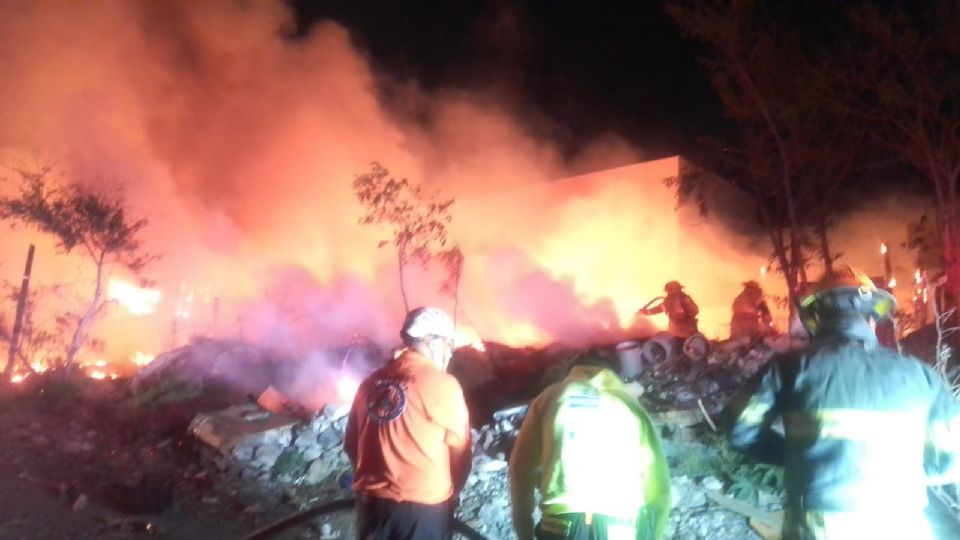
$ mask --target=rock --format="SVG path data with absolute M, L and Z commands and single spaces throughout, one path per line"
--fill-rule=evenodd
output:
M 487 524 L 498 524 L 506 522 L 510 520 L 510 516 L 504 511 L 504 508 L 497 505 L 487 504 L 480 508 L 478 516 L 481 521 Z
M 329 420 L 335 422 L 346 417 L 349 413 L 351 408 L 351 404 L 344 404 L 336 405 L 328 404 L 323 407 L 323 415 Z
M 501 460 L 497 459 L 493 459 L 484 463 L 480 467 L 480 469 L 485 472 L 495 472 L 503 470 L 507 468 L 508 464 L 506 461 Z
M 303 482 L 307 484 L 319 484 L 334 472 L 335 468 L 335 465 L 324 459 L 318 459 L 311 462 L 306 471 L 303 478 Z
M 254 457 L 250 464 L 261 469 L 271 469 L 274 465 L 279 457 L 283 452 L 283 448 L 277 445 L 262 445 L 257 447 L 254 453 Z
M 720 480 L 713 476 L 706 476 L 700 483 L 703 488 L 713 491 L 718 491 L 723 488 L 723 484 Z
M 327 450 L 342 444 L 342 436 L 338 433 L 331 429 L 329 429 L 320 433 L 317 438 L 317 443 L 323 450 Z
M 308 447 L 302 448 L 301 451 L 305 461 L 309 462 L 320 458 L 324 453 L 320 447 L 314 444 Z
M 244 445 L 239 445 L 233 448 L 232 452 L 232 456 L 236 459 L 242 461 L 249 461 L 253 460 L 256 448 L 256 446 L 248 444 L 242 444 Z

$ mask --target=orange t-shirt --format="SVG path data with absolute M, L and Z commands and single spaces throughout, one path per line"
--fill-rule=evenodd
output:
M 344 449 L 355 468 L 354 491 L 363 492 L 378 498 L 427 504 L 435 504 L 445 501 L 461 488 L 470 470 L 471 458 L 471 439 L 468 414 L 461 387 L 455 378 L 439 370 L 429 359 L 414 351 L 408 349 L 400 357 L 371 374 L 360 386 L 353 403 L 345 432 Z

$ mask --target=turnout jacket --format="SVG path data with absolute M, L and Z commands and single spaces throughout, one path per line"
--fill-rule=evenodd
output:
M 863 326 L 816 337 L 806 349 L 777 356 L 728 407 L 727 413 L 733 420 L 729 438 L 733 446 L 760 461 L 784 465 L 788 508 L 795 512 L 818 511 L 841 512 L 869 510 L 899 512 L 922 511 L 927 501 L 927 485 L 960 481 L 960 407 L 936 371 L 916 359 L 878 346 L 870 328 Z M 783 419 L 782 431 L 772 426 L 778 417 Z

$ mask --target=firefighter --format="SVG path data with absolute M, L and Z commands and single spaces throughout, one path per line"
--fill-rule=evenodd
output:
M 353 488 L 357 495 L 357 537 L 364 540 L 411 539 L 440 540 L 449 538 L 450 524 L 455 500 L 469 473 L 471 461 L 471 437 L 466 406 L 461 387 L 455 378 L 445 372 L 454 348 L 454 325 L 449 316 L 439 309 L 427 307 L 413 310 L 407 315 L 401 331 L 406 348 L 390 363 L 372 373 L 359 387 L 351 409 L 344 437 L 344 449 L 355 469 Z
M 761 461 L 785 465 L 786 502 L 783 535 L 784 540 L 837 539 L 933 539 L 931 528 L 924 515 L 928 485 L 960 481 L 960 406 L 936 371 L 914 358 L 878 346 L 873 323 L 891 315 L 897 304 L 890 294 L 877 288 L 865 274 L 844 265 L 815 284 L 801 301 L 801 320 L 812 336 L 807 347 L 777 356 L 729 405 L 727 412 L 733 419 L 730 436 L 732 446 Z M 783 419 L 783 431 L 771 427 L 778 417 Z
M 547 388 L 532 402 L 515 442 L 510 458 L 510 479 L 514 526 L 519 540 L 603 540 L 607 538 L 628 538 L 632 540 L 658 540 L 662 538 L 670 507 L 670 487 L 669 474 L 656 429 L 638 400 L 627 391 L 617 373 L 615 360 L 591 350 L 576 360 L 565 379 Z M 534 527 L 533 516 L 535 487 L 540 489 L 541 521 Z
M 772 316 L 765 300 L 763 290 L 756 281 L 751 280 L 743 283 L 743 289 L 735 298 L 732 305 L 732 313 L 730 339 L 745 338 L 752 340 L 765 335 L 771 332 Z
M 698 322 L 697 317 L 699 310 L 697 305 L 689 295 L 683 292 L 683 287 L 678 281 L 669 281 L 664 287 L 666 295 L 659 304 L 652 307 L 645 306 L 637 312 L 643 315 L 651 315 L 666 312 L 669 321 L 668 332 L 675 337 L 685 339 L 698 333 Z

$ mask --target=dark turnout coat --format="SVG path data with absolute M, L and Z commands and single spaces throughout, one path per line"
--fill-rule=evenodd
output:
M 890 519 L 922 517 L 927 501 L 926 486 L 960 481 L 960 407 L 936 371 L 917 360 L 877 346 L 875 336 L 865 327 L 815 338 L 807 349 L 779 355 L 727 408 L 731 445 L 756 459 L 785 466 L 788 517 L 802 523 L 804 513 L 820 512 L 816 527 L 823 527 L 823 513 L 860 514 L 866 526 Z M 785 530 L 786 538 L 847 538 L 848 534 L 792 534 Z M 772 427 L 777 417 L 783 419 L 783 430 Z

